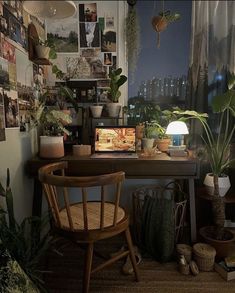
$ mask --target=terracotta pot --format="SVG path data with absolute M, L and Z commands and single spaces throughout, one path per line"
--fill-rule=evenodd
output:
M 228 256 L 232 255 L 234 253 L 235 245 L 235 236 L 230 230 L 225 228 L 224 231 L 225 231 L 227 240 L 219 240 L 213 239 L 212 235 L 216 233 L 216 227 L 212 226 L 206 226 L 201 228 L 200 227 L 199 234 L 204 241 L 212 246 L 216 249 L 216 261 L 223 259 Z
M 166 138 L 164 139 L 158 139 L 157 142 L 157 146 L 160 151 L 165 152 L 168 150 L 169 145 L 171 141 L 170 139 Z
M 165 17 L 159 16 L 154 16 L 152 19 L 152 25 L 155 31 L 156 30 L 157 32 L 161 32 L 164 31 L 167 27 L 168 23 Z
M 64 147 L 63 136 L 40 136 L 40 152 L 39 154 L 41 158 L 60 158 L 64 156 Z
M 136 128 L 136 138 L 138 139 L 142 139 L 144 134 L 144 125 L 137 125 Z

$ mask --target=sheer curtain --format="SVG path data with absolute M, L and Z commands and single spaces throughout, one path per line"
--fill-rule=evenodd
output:
M 188 80 L 188 88 L 186 102 L 186 107 L 201 112 L 209 112 L 209 105 L 210 97 L 217 94 L 225 89 L 227 74 L 228 72 L 235 73 L 235 1 L 192 1 L 192 15 L 190 56 Z M 199 136 L 202 130 L 199 125 L 192 124 L 191 127 L 191 133 L 196 134 L 190 143 L 193 145 L 197 144 Z

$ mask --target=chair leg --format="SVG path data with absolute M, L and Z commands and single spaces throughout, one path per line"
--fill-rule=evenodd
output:
M 88 293 L 89 291 L 90 278 L 91 272 L 92 263 L 93 253 L 93 243 L 89 243 L 86 250 L 85 257 L 84 269 L 83 284 L 83 293 Z
M 136 281 L 139 282 L 140 280 L 139 272 L 137 267 L 136 260 L 133 247 L 132 240 L 130 232 L 129 227 L 125 230 L 125 234 L 128 246 L 131 262 L 134 270 Z

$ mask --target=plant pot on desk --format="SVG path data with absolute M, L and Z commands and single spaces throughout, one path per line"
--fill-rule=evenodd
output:
M 50 158 L 54 159 L 61 158 L 64 156 L 64 145 L 63 136 L 40 136 L 40 147 L 39 154 L 40 158 Z
M 121 104 L 117 103 L 107 103 L 106 108 L 107 106 L 108 116 L 114 118 L 115 118 L 119 117 L 121 109 Z

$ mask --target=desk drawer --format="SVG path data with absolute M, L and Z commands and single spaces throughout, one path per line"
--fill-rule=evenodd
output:
M 193 176 L 193 177 L 197 175 L 197 165 L 193 163 L 183 162 L 173 164 L 170 161 L 168 165 L 166 162 L 160 163 L 162 162 L 156 162 L 149 161 L 147 165 L 145 160 L 145 162 L 141 162 L 139 161 L 135 163 L 130 164 L 127 162 L 122 161 L 121 163 L 117 162 L 115 165 L 115 171 L 123 171 L 126 173 L 126 177 L 152 178 L 157 177 L 169 177 L 167 178 L 175 177 L 173 178 L 182 177 L 188 177 Z

